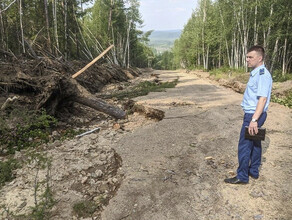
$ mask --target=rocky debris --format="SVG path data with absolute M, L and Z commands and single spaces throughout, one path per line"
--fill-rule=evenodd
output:
M 255 215 L 254 218 L 254 220 L 259 220 L 263 219 L 264 216 L 260 214 L 259 215 Z
M 139 104 L 132 100 L 130 100 L 124 103 L 124 109 L 129 111 L 130 112 L 136 112 L 145 115 L 145 117 L 153 119 L 158 121 L 162 120 L 165 116 L 165 115 L 164 111 L 157 109 L 149 107 Z
M 41 202 L 44 193 L 48 186 L 52 191 L 52 197 L 55 203 L 50 212 L 54 219 L 68 219 L 79 215 L 72 210 L 75 204 L 85 201 L 91 201 L 95 206 L 94 216 L 98 216 L 99 213 L 113 196 L 121 183 L 123 176 L 119 171 L 122 161 L 118 154 L 109 146 L 111 142 L 110 138 L 116 132 L 108 130 L 97 134 L 92 133 L 82 137 L 66 141 L 61 144 L 59 142 L 44 146 L 42 150 L 38 152 L 31 150 L 22 151 L 21 154 L 15 154 L 15 158 L 24 161 L 23 167 L 17 170 L 16 179 L 2 188 L 0 192 L 0 207 L 5 207 L 10 212 L 0 211 L 0 217 L 7 216 L 14 214 L 21 215 L 28 215 L 31 211 L 31 207 L 35 207 L 35 201 Z M 48 163 L 41 163 L 47 159 Z

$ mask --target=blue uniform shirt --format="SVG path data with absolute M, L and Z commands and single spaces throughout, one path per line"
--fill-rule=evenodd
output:
M 270 102 L 272 86 L 272 78 L 270 72 L 266 69 L 264 65 L 261 65 L 253 70 L 250 74 L 250 77 L 248 82 L 247 85 L 241 105 L 245 113 L 253 113 L 255 112 L 259 97 L 267 97 L 267 100 L 263 111 L 266 112 L 268 108 L 268 106 Z

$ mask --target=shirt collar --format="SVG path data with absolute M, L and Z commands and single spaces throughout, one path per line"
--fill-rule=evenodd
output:
M 263 63 L 262 65 L 252 70 L 250 74 L 251 76 L 255 76 L 256 74 L 257 72 L 258 74 L 259 69 L 266 67 L 265 66 Z

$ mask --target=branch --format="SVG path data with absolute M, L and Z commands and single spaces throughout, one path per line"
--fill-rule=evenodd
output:
M 15 0 L 9 4 L 6 8 L 2 10 L 0 8 L 0 14 L 5 11 L 13 4 L 17 1 Z

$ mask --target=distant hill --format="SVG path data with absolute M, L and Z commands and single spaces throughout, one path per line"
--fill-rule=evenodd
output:
M 180 37 L 182 30 L 166 30 L 164 31 L 153 31 L 149 38 L 150 40 L 149 45 L 155 49 L 158 53 L 162 53 L 163 52 L 169 50 L 173 47 L 174 43 L 174 41 Z

